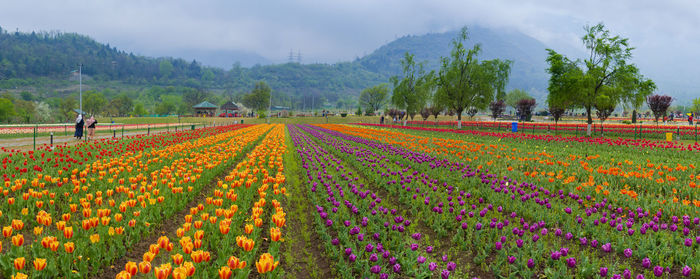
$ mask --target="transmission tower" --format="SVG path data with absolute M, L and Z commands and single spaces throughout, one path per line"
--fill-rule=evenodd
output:
M 297 63 L 301 64 L 302 58 L 302 56 L 300 50 L 299 50 L 297 54 Z
M 289 55 L 288 58 L 288 62 L 290 63 L 294 62 L 294 55 L 292 50 L 290 49 Z

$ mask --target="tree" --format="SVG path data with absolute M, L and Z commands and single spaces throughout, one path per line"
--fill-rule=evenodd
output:
M 89 91 L 85 92 L 85 96 L 83 104 L 83 108 L 85 112 L 86 112 L 90 115 L 94 115 L 101 112 L 107 102 L 105 96 L 100 92 Z
M 466 27 L 462 29 L 460 37 L 454 40 L 450 58 L 442 57 L 441 66 L 438 77 L 438 84 L 440 88 L 437 93 L 441 102 L 458 114 L 458 128 L 461 128 L 461 116 L 465 109 L 474 110 L 485 109 L 494 98 L 497 92 L 501 92 L 507 81 L 511 61 L 491 60 L 479 62 L 478 57 L 481 50 L 480 44 L 476 44 L 472 49 L 466 50 L 463 43 L 467 38 L 467 31 Z
M 528 99 L 532 98 L 527 92 L 521 89 L 511 89 L 507 94 L 504 99 L 506 105 L 507 105 L 516 110 L 518 102 L 523 99 Z
M 432 113 L 429 107 L 425 107 L 421 109 L 420 114 L 423 119 L 423 121 L 426 121 Z
M 264 81 L 260 81 L 255 84 L 253 89 L 250 93 L 245 95 L 242 99 L 242 103 L 247 107 L 256 111 L 264 110 L 268 108 L 270 104 L 270 99 L 271 89 Z
M 502 100 L 499 100 L 492 102 L 489 107 L 491 114 L 492 118 L 495 120 L 500 116 L 501 116 L 504 111 L 506 106 L 504 101 Z
M 554 106 L 552 106 L 551 103 L 548 109 L 549 113 L 551 114 L 555 121 L 555 126 L 561 118 L 565 111 L 565 109 L 560 107 Z
M 138 116 L 143 116 L 148 114 L 148 113 L 145 109 L 143 104 L 139 102 L 134 105 L 134 108 L 132 114 Z
M 133 102 L 131 98 L 126 95 L 127 94 L 122 93 L 114 98 L 110 101 L 110 107 L 116 109 L 115 114 L 121 116 L 125 116 L 132 112 L 133 108 Z
M 386 103 L 389 90 L 387 84 L 380 84 L 364 89 L 361 93 L 359 99 L 360 106 L 365 108 L 365 112 L 372 113 L 378 110 Z
M 394 87 L 391 101 L 397 108 L 405 110 L 411 119 L 424 107 L 431 89 L 432 72 L 427 75 L 423 69 L 423 65 L 414 61 L 414 56 L 406 52 L 401 62 L 403 73 L 403 77 L 394 76 L 390 77 Z
M 658 123 L 659 118 L 665 115 L 672 102 L 672 97 L 665 95 L 661 95 L 655 94 L 647 97 L 647 103 L 655 118 L 655 121 Z
M 586 34 L 581 38 L 590 55 L 582 63 L 578 60 L 573 61 L 548 48 L 549 55 L 547 61 L 550 65 L 548 70 L 550 74 L 550 88 L 553 83 L 559 89 L 549 93 L 559 95 L 556 99 L 570 101 L 572 107 L 582 108 L 586 111 L 588 128 L 587 135 L 591 135 L 592 111 L 599 101 L 607 99 L 599 96 L 604 95 L 613 103 L 617 104 L 621 100 L 630 99 L 630 95 L 636 92 L 645 92 L 645 90 L 639 90 L 639 86 L 645 81 L 633 82 L 635 78 L 640 81 L 637 67 L 629 62 L 632 56 L 631 52 L 633 48 L 629 46 L 628 39 L 617 36 L 612 36 L 602 23 L 592 26 L 585 26 Z
M 532 115 L 532 111 L 533 109 L 536 105 L 536 100 L 531 98 L 532 99 L 523 99 L 518 102 L 517 107 L 518 114 L 520 115 L 520 120 L 525 121 L 530 121 Z
M 15 115 L 15 111 L 14 106 L 10 100 L 5 98 L 0 98 L 0 123 L 3 122 L 9 121 L 10 118 Z
M 700 98 L 696 98 L 692 100 L 692 102 L 693 104 L 691 108 L 691 112 L 695 114 L 697 116 L 700 112 Z
M 610 116 L 615 109 L 617 104 L 616 105 L 617 98 L 611 97 L 607 94 L 602 94 L 598 96 L 598 97 L 595 103 L 596 113 L 601 123 L 601 135 L 603 135 L 603 130 L 602 126 L 604 121 Z
M 166 79 L 170 77 L 174 69 L 174 67 L 172 63 L 168 60 L 165 60 L 165 59 L 161 61 L 159 65 L 159 72 L 161 77 Z
M 183 96 L 183 101 L 188 105 L 191 107 L 198 104 L 211 98 L 211 94 L 208 91 L 201 89 L 188 88 L 184 93 Z
M 74 116 L 75 118 L 75 113 L 73 110 L 78 107 L 76 106 L 78 105 L 77 101 L 74 97 L 70 97 L 62 98 L 60 102 L 59 109 L 59 113 L 62 119 L 59 121 L 70 121 Z

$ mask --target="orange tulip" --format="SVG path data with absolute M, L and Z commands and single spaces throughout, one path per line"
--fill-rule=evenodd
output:
M 156 267 L 154 272 L 157 279 L 167 279 L 169 276 L 172 270 L 172 268 L 170 264 L 163 264 L 158 267 Z
M 2 230 L 3 235 L 5 238 L 9 238 L 13 234 L 13 230 L 12 226 L 4 226 Z
M 186 279 L 187 277 L 187 271 L 185 267 L 178 267 L 174 269 L 172 273 L 173 277 L 173 279 Z
M 14 266 L 16 270 L 22 270 L 24 268 L 25 264 L 25 258 L 23 257 L 19 257 L 21 258 L 16 258 L 14 261 Z
M 195 250 L 197 251 L 193 251 L 190 255 L 192 259 L 195 263 L 199 263 L 203 261 L 203 251 L 199 250 Z
M 100 238 L 100 235 L 98 234 L 93 234 L 91 235 L 90 236 L 90 240 L 92 243 L 96 243 L 99 242 Z
M 126 271 L 132 276 L 136 275 L 137 271 L 138 273 L 138 268 L 136 263 L 131 261 L 130 261 L 125 264 L 125 271 Z
M 194 237 L 195 239 L 199 239 L 199 240 L 203 239 L 204 235 L 204 231 L 203 230 L 199 230 L 195 232 Z
M 225 222 L 221 222 L 219 226 L 220 233 L 224 235 L 228 234 L 230 230 L 230 224 L 229 224 Z
M 261 227 L 263 224 L 263 220 L 260 218 L 256 218 L 254 221 L 255 226 L 257 227 Z
M 270 237 L 271 241 L 279 241 L 281 236 L 281 232 L 279 228 L 277 227 L 273 227 L 275 228 L 270 228 Z
M 17 231 L 23 230 L 24 224 L 21 220 L 13 219 L 11 223 L 13 229 Z
M 201 248 L 202 244 L 202 241 L 198 239 L 197 238 L 194 242 L 194 248 L 197 249 Z
M 66 253 L 73 253 L 74 249 L 75 251 L 75 246 L 73 242 L 68 242 L 64 244 L 64 248 Z
M 21 273 L 16 273 L 18 274 L 13 274 L 11 278 L 14 279 L 26 279 L 29 277 L 25 274 Z
M 132 275 L 128 272 L 126 271 L 122 271 L 116 275 L 116 279 L 131 279 Z
M 228 279 L 230 278 L 232 273 L 230 268 L 226 266 L 222 266 L 219 270 L 219 278 L 222 279 Z
M 182 266 L 186 268 L 187 272 L 187 276 L 190 276 L 194 275 L 195 271 L 195 267 L 193 263 L 189 261 L 185 261 Z
M 143 257 L 143 261 L 150 262 L 154 259 L 155 255 L 156 254 L 154 254 L 149 251 L 148 251 L 144 253 Z
M 43 270 L 46 266 L 46 259 L 42 258 L 35 258 L 33 262 L 34 266 L 37 271 L 39 271 Z
M 178 253 L 179 254 L 172 255 L 173 263 L 176 265 L 181 265 L 184 260 L 183 256 L 182 255 Z
M 256 262 L 256 266 L 258 273 L 262 274 L 265 273 L 273 271 L 279 264 L 279 261 L 275 262 L 273 257 L 270 253 L 265 253 L 260 256 L 260 260 Z
M 148 274 L 150 272 L 151 268 L 151 263 L 146 261 L 141 261 L 143 262 L 140 262 L 138 266 L 139 266 L 139 271 L 144 274 Z
M 254 226 L 251 224 L 246 224 L 244 228 L 245 233 L 247 234 L 251 234 L 253 232 Z
M 163 249 L 167 248 L 168 243 L 169 245 L 169 240 L 167 236 L 161 236 L 158 240 L 157 242 L 160 248 Z
M 71 239 L 73 236 L 73 228 L 71 227 L 65 227 L 63 231 L 63 234 L 66 239 Z
M 149 247 L 149 251 L 155 255 L 158 255 L 159 251 L 160 248 L 159 248 L 158 244 L 151 244 Z
M 12 241 L 13 245 L 18 246 L 22 246 L 24 242 L 24 238 L 22 234 L 19 234 L 12 237 Z
M 189 254 L 193 252 L 194 246 L 192 242 L 188 242 L 183 245 L 183 251 L 185 254 Z
M 54 252 L 58 250 L 60 243 L 54 238 L 52 242 L 49 244 L 49 248 L 53 251 L 54 251 Z
M 251 239 L 247 239 L 247 240 L 243 242 L 243 244 L 242 248 L 246 251 L 250 251 L 254 248 L 255 242 L 255 241 Z
M 246 266 L 246 262 L 244 261 L 240 261 L 237 257 L 233 256 L 231 256 L 228 260 L 227 262 L 228 266 L 232 269 L 237 269 L 242 268 Z

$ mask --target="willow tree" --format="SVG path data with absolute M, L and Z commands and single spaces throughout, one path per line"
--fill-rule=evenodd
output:
M 592 26 L 585 26 L 586 34 L 581 38 L 589 53 L 588 57 L 582 61 L 569 59 L 551 49 L 547 49 L 549 53 L 548 59 L 550 76 L 550 95 L 557 94 L 551 99 L 558 100 L 566 100 L 568 108 L 583 108 L 587 116 L 587 135 L 591 135 L 591 126 L 593 122 L 592 112 L 594 108 L 606 106 L 605 110 L 609 109 L 610 104 L 617 104 L 625 100 L 629 100 L 635 92 L 646 93 L 647 89 L 641 86 L 650 86 L 650 82 L 643 79 L 635 65 L 630 63 L 633 47 L 629 46 L 628 39 L 618 36 L 612 36 L 602 23 Z M 631 82 L 634 78 L 637 82 Z
M 479 61 L 478 56 L 481 51 L 481 45 L 476 43 L 472 49 L 465 49 L 464 42 L 468 37 L 466 26 L 461 32 L 460 36 L 452 41 L 453 47 L 450 57 L 442 57 L 441 66 L 438 76 L 438 83 L 439 89 L 436 94 L 441 103 L 458 115 L 458 128 L 461 128 L 462 113 L 467 109 L 472 110 L 484 110 L 497 96 L 503 98 L 505 87 L 507 83 L 510 71 L 511 61 L 498 59 Z
M 426 105 L 434 86 L 434 72 L 425 72 L 421 63 L 416 63 L 413 55 L 407 52 L 401 62 L 403 71 L 401 77 L 392 75 L 391 80 L 393 84 L 393 93 L 391 99 L 392 104 L 398 108 L 406 111 L 407 115 L 413 120 L 414 116 L 420 112 Z

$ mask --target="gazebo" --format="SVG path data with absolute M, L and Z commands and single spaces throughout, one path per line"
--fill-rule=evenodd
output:
M 229 117 L 229 111 L 233 111 L 235 117 L 237 113 L 238 115 L 239 108 L 236 104 L 231 101 L 228 101 L 223 105 L 219 108 L 224 112 L 222 113 L 223 117 Z
M 194 106 L 193 107 L 195 116 L 213 117 L 217 108 L 217 106 L 213 104 L 206 101 L 204 101 Z

